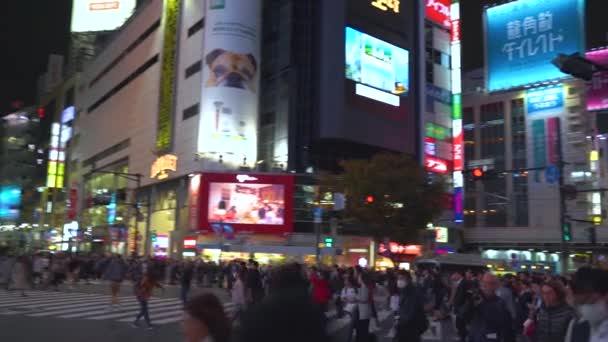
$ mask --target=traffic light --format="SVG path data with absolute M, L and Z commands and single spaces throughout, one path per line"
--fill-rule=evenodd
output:
M 562 240 L 565 242 L 569 242 L 572 240 L 571 229 L 571 224 L 566 222 L 566 223 L 563 224 L 562 229 Z
M 326 237 L 324 241 L 325 241 L 325 247 L 331 248 L 332 246 L 333 248 L 333 238 L 329 237 Z
M 471 172 L 472 177 L 473 175 L 473 180 L 479 180 L 483 178 L 485 173 L 481 168 L 474 168 Z
M 151 240 L 152 242 L 156 242 L 157 240 L 157 234 L 155 233 L 151 233 Z
M 373 203 L 375 200 L 373 196 L 369 195 L 366 198 L 366 202 L 369 203 Z
M 599 215 L 594 215 L 592 218 L 593 225 L 601 225 L 602 221 L 602 217 Z

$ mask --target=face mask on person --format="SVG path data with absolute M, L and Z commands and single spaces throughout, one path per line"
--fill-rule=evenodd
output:
M 397 280 L 397 287 L 401 289 L 406 287 L 407 283 L 407 281 L 402 279 L 398 279 L 400 280 Z
M 604 320 L 608 318 L 608 309 L 605 302 L 601 301 L 593 304 L 584 304 L 579 306 L 579 311 L 583 319 L 589 321 L 591 325 L 596 325 Z

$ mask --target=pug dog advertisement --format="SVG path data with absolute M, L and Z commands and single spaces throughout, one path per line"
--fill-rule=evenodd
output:
M 206 26 L 203 45 L 203 84 L 201 98 L 201 114 L 199 120 L 198 152 L 212 160 L 222 155 L 222 162 L 238 166 L 242 165 L 244 160 L 253 163 L 257 160 L 257 130 L 260 53 L 261 17 L 261 0 L 208 0 L 206 10 Z

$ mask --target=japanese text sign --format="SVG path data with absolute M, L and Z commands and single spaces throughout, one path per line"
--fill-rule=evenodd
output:
M 562 0 L 558 1 L 542 0 L 520 0 L 485 9 L 486 66 L 487 70 L 487 91 L 494 91 L 518 87 L 529 84 L 550 80 L 567 76 L 550 62 L 560 53 L 567 54 L 584 51 L 584 0 Z

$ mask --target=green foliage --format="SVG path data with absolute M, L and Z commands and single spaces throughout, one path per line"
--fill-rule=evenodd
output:
M 176 60 L 177 36 L 178 21 L 180 5 L 180 0 L 165 0 L 164 19 L 164 36 L 162 58 L 161 78 L 159 108 L 156 146 L 158 150 L 165 150 L 170 148 L 172 140 L 174 102 L 174 87 Z
M 321 185 L 322 191 L 344 192 L 346 196 L 346 208 L 345 215 L 346 219 L 365 227 L 365 233 L 378 239 L 387 237 L 395 241 L 411 242 L 417 239 L 419 231 L 425 228 L 428 223 L 441 214 L 441 202 L 445 195 L 445 185 L 443 181 L 428 184 L 426 170 L 408 155 L 383 153 L 376 155 L 369 160 L 348 160 L 341 163 L 344 173 L 337 175 L 325 174 L 321 176 Z M 374 200 L 370 203 L 365 199 L 371 195 Z

